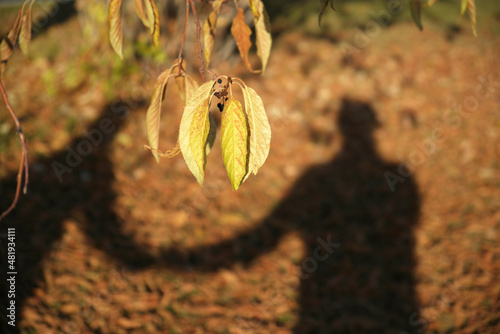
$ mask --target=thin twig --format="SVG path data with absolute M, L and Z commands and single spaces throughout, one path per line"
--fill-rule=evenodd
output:
M 1 220 L 14 209 L 18 201 L 21 188 L 23 169 L 25 173 L 23 193 L 26 194 L 29 179 L 28 164 L 28 157 L 26 144 L 25 137 L 21 125 L 12 108 L 8 100 L 8 99 L 2 82 L 0 78 L 0 90 L 6 106 L 16 126 L 16 130 L 19 136 L 21 143 L 22 148 L 21 155 L 20 165 L 18 170 L 17 179 L 17 183 L 16 192 L 12 203 L 9 208 L 0 215 L 0 220 Z
M 186 10 L 185 23 L 181 41 L 181 44 L 178 57 L 179 70 L 178 74 L 181 75 L 182 61 L 182 55 L 185 39 L 188 24 L 189 16 L 189 0 L 186 0 Z
M 198 19 L 196 10 L 194 5 L 194 1 L 192 0 L 186 0 L 190 2 L 192 11 L 193 11 L 193 14 L 197 28 L 197 42 L 199 51 L 200 65 L 200 73 L 204 83 L 205 82 L 206 82 L 204 71 L 205 70 L 204 59 L 203 50 L 200 39 L 201 31 L 201 26 Z

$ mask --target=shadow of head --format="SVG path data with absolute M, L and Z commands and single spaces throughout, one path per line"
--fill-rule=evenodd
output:
M 370 105 L 364 102 L 343 98 L 337 122 L 341 132 L 344 138 L 355 139 L 362 137 L 371 138 L 375 130 L 381 126 L 378 120 L 375 112 Z

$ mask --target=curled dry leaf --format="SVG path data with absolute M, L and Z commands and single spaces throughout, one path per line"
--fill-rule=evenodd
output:
M 214 80 L 203 83 L 187 100 L 183 115 L 181 121 L 179 133 L 179 144 L 185 161 L 188 167 L 199 183 L 203 185 L 205 167 L 206 163 L 206 145 L 210 130 L 209 109 L 209 99 L 211 95 Z
M 112 46 L 116 53 L 123 59 L 122 46 L 122 12 L 121 14 L 122 0 L 111 0 L 109 4 L 108 11 L 109 30 L 110 40 Z
M 410 10 L 412 18 L 415 23 L 420 30 L 422 30 L 423 29 L 421 21 L 421 0 L 410 0 Z
M 214 44 L 215 30 L 217 20 L 222 2 L 222 0 L 217 0 L 212 3 L 212 11 L 209 15 L 204 24 L 203 29 L 204 54 L 205 62 L 205 66 L 208 67 L 210 62 L 211 55 L 213 48 Z
M 148 141 L 152 152 L 157 162 L 159 163 L 159 156 L 158 151 L 160 123 L 161 107 L 162 102 L 164 97 L 164 93 L 171 73 L 175 65 L 169 69 L 161 73 L 158 77 L 155 86 L 155 88 L 151 102 L 146 115 L 146 125 Z
M 261 0 L 253 0 L 254 4 L 256 7 L 258 15 L 257 18 L 254 14 L 254 22 L 255 26 L 256 38 L 257 54 L 261 60 L 262 66 L 261 74 L 264 74 L 268 61 L 271 52 L 272 40 L 270 29 L 270 22 L 269 17 Z
M 226 170 L 233 188 L 233 190 L 237 190 L 242 182 L 247 170 L 247 147 L 248 135 L 246 119 L 241 105 L 239 101 L 232 97 L 226 103 L 222 116 L 221 127 L 221 139 L 223 159 Z
M 24 7 L 25 3 L 19 12 L 13 27 L 8 33 L 6 37 L 1 40 L 0 47 L 0 61 L 1 63 L 0 74 L 3 74 L 7 62 L 11 55 L 13 51 L 14 46 L 18 37 L 21 26 L 23 15 Z

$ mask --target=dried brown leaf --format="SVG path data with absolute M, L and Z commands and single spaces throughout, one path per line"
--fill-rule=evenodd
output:
M 233 20 L 231 32 L 235 40 L 239 50 L 241 56 L 245 64 L 250 71 L 253 71 L 252 67 L 248 59 L 248 53 L 250 48 L 252 44 L 250 38 L 251 34 L 251 30 L 245 22 L 244 14 L 243 9 L 239 8 L 237 14 Z

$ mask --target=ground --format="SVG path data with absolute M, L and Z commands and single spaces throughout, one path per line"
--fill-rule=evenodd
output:
M 375 281 L 388 267 L 389 248 L 405 257 L 396 264 L 411 273 L 411 292 L 415 301 L 394 324 L 402 324 L 401 331 L 435 333 L 500 333 L 500 144 L 500 55 L 498 8 L 479 17 L 478 38 L 473 36 L 465 19 L 453 27 L 425 20 L 423 32 L 404 19 L 381 30 L 367 31 L 365 24 L 335 29 L 333 22 L 341 13 L 327 12 L 323 31 L 305 20 L 299 28 L 286 27 L 280 18 L 266 75 L 250 75 L 237 57 L 213 60 L 213 69 L 220 74 L 238 76 L 261 95 L 272 127 L 271 153 L 261 170 L 234 192 L 224 171 L 219 137 L 208 159 L 204 188 L 197 183 L 180 156 L 157 163 L 143 147 L 146 142 L 145 115 L 156 76 L 173 61 L 149 54 L 125 53 L 130 59 L 121 63 L 105 42 L 86 47 L 77 17 L 49 27 L 33 40 L 31 60 L 17 53 L 9 63 L 3 79 L 13 106 L 21 118 L 28 142 L 30 163 L 30 189 L 2 225 L 16 228 L 19 265 L 17 327 L 24 333 L 277 333 L 306 332 L 318 324 L 304 322 L 304 305 L 315 305 L 308 299 L 322 296 L 304 296 L 303 260 L 314 255 L 307 238 L 316 239 L 311 230 L 270 225 L 266 221 L 286 216 L 281 211 L 291 212 L 290 225 L 296 224 L 302 200 L 306 209 L 327 195 L 350 207 L 344 210 L 338 203 L 339 221 L 354 213 L 350 200 L 373 217 L 383 217 L 376 207 L 386 204 L 379 198 L 371 199 L 371 181 L 384 188 L 376 192 L 392 199 L 391 206 L 416 208 L 406 245 L 396 237 L 372 244 L 368 234 L 360 233 L 358 239 L 350 240 L 351 227 L 334 226 L 329 230 L 340 246 L 328 257 L 327 264 L 340 269 L 326 282 L 316 274 L 314 284 L 332 296 L 345 277 L 365 266 L 368 277 L 351 281 L 345 290 L 369 299 L 361 282 Z M 343 113 L 369 109 L 379 124 L 370 139 L 380 169 L 362 163 L 363 155 L 347 152 L 349 164 L 340 164 L 349 140 L 340 119 Z M 0 116 L 0 187 L 3 209 L 12 195 L 20 147 L 5 108 Z M 183 106 L 174 85 L 169 85 L 164 108 L 160 149 L 167 149 L 174 145 Z M 109 117 L 114 129 L 68 172 L 56 175 L 53 162 L 67 163 L 67 154 L 100 129 L 99 120 Z M 325 332 L 366 333 L 374 325 L 369 311 L 357 320 L 316 320 Z M 321 174 L 327 185 L 338 184 L 338 190 L 299 192 Z M 374 284 L 385 292 L 401 283 L 394 277 Z M 382 221 L 370 221 L 380 227 L 360 226 L 372 233 L 384 233 Z M 354 260 L 358 254 L 377 254 L 372 263 Z M 257 231 L 255 244 L 248 244 L 247 231 Z M 389 207 L 389 221 L 398 221 L 395 209 Z M 328 180 L 331 175 L 350 175 L 347 180 Z M 416 199 L 403 195 L 411 183 Z M 361 32 L 369 33 L 362 44 L 356 44 Z M 346 55 L 346 44 L 361 47 Z M 304 209 L 306 222 L 315 214 Z M 358 200 L 369 197 L 377 206 Z M 350 182 L 358 177 L 366 182 Z M 318 262 L 318 273 L 325 273 Z

